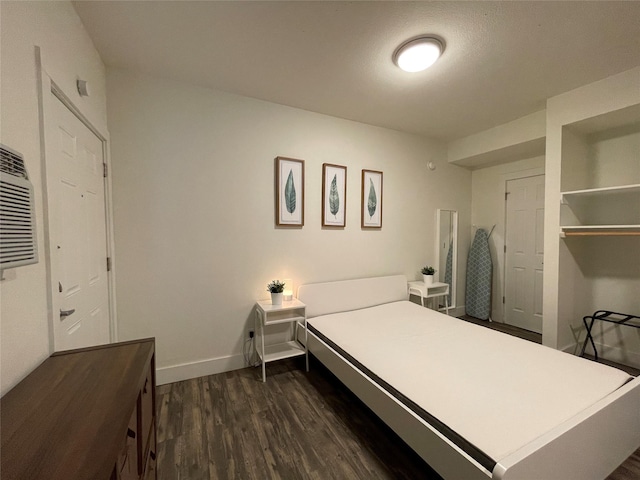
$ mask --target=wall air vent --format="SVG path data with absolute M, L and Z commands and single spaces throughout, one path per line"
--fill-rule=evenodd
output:
M 11 268 L 31 264 L 38 262 L 35 212 L 33 186 L 29 180 L 22 155 L 0 144 L 0 271 Z

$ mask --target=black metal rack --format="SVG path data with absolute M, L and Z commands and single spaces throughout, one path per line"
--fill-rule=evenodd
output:
M 598 360 L 598 354 L 592 334 L 591 335 L 592 328 L 596 320 L 636 328 L 640 328 L 640 317 L 633 315 L 603 310 L 598 310 L 591 315 L 583 317 L 583 322 L 586 328 L 587 336 L 584 341 L 580 355 L 580 356 L 584 356 L 585 350 L 588 342 L 590 341 L 595 355 L 595 360 Z

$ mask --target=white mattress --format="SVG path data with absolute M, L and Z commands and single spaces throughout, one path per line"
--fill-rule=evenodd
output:
M 393 387 L 490 457 L 496 462 L 608 395 L 632 378 L 622 371 L 444 315 L 406 301 L 401 301 L 349 312 L 326 315 L 310 319 L 308 323 Z

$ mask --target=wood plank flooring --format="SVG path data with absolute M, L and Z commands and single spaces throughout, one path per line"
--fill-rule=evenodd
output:
M 158 423 L 158 480 L 244 479 L 440 479 L 431 469 L 383 423 L 329 372 L 313 358 L 310 373 L 304 372 L 304 360 L 297 358 L 267 365 L 267 383 L 261 381 L 259 369 L 249 368 L 157 387 Z
M 267 383 L 261 383 L 259 368 L 250 368 L 159 386 L 157 390 L 158 424 L 158 480 L 243 479 L 408 479 L 415 480 L 440 478 L 434 471 L 327 370 L 312 358 L 310 373 L 304 372 L 304 359 L 298 358 L 272 363 L 267 366 Z M 610 476 L 608 480 L 636 480 L 640 478 L 640 448 Z
M 540 344 L 542 343 L 542 335 L 534 332 L 530 331 L 504 323 L 494 321 L 490 322 L 485 320 L 481 320 L 468 315 L 464 315 L 459 318 L 471 323 L 472 323 L 515 336 Z

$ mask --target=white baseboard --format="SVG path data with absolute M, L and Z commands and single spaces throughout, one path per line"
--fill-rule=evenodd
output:
M 246 367 L 245 360 L 243 354 L 238 354 L 229 356 L 214 358 L 205 360 L 164 367 L 157 368 L 156 373 L 156 384 L 161 385 L 194 378 L 216 374 L 239 369 Z
M 599 357 L 607 360 L 636 368 L 640 368 L 640 352 L 630 351 L 626 349 L 622 349 L 618 347 L 614 347 L 595 342 Z M 561 349 L 564 352 L 579 355 L 582 345 L 574 344 L 570 344 Z M 594 353 L 590 344 L 588 344 L 585 353 L 591 355 Z

